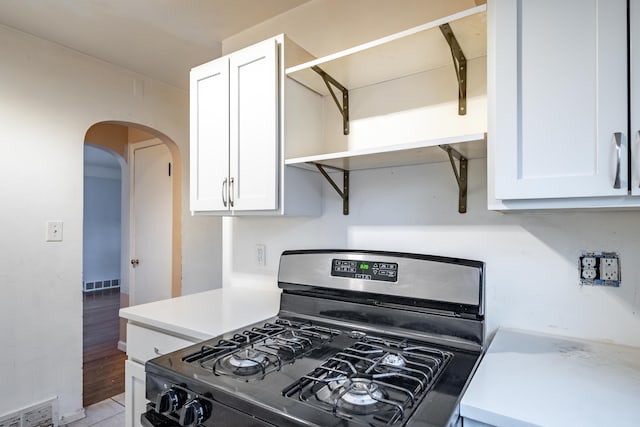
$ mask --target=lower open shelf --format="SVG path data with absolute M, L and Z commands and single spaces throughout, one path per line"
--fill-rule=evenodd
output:
M 473 134 L 449 137 L 414 143 L 378 147 L 286 159 L 284 164 L 311 170 L 317 170 L 316 164 L 352 171 L 357 170 L 402 166 L 442 162 L 449 162 L 448 153 L 439 147 L 443 145 L 449 145 L 468 159 L 486 158 L 486 133 Z
M 486 158 L 486 133 L 443 138 L 417 143 L 378 147 L 312 156 L 293 158 L 285 160 L 285 165 L 319 171 L 331 185 L 343 201 L 343 215 L 349 215 L 349 171 L 378 168 L 403 166 L 447 161 L 451 163 L 458 187 L 458 213 L 466 213 L 467 199 L 467 181 L 468 159 Z M 328 174 L 327 169 L 341 172 L 343 176 L 342 187 Z

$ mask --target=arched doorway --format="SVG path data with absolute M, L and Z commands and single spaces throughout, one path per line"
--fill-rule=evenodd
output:
M 137 156 L 152 151 L 165 151 L 170 163 L 169 205 L 163 205 L 162 210 L 169 210 L 162 231 L 150 232 L 151 238 L 155 235 L 163 237 L 157 245 L 169 246 L 165 251 L 170 267 L 163 269 L 169 277 L 166 282 L 169 287 L 163 297 L 177 296 L 181 294 L 181 222 L 180 218 L 181 196 L 181 163 L 179 150 L 173 141 L 157 131 L 134 123 L 118 122 L 100 122 L 90 127 L 85 136 L 85 145 L 99 148 L 118 158 L 121 165 L 121 220 L 119 265 L 120 269 L 118 289 L 114 306 L 114 285 L 108 292 L 103 284 L 98 292 L 95 287 L 89 292 L 83 284 L 84 301 L 90 300 L 91 304 L 85 304 L 83 325 L 84 329 L 83 376 L 83 407 L 124 391 L 124 352 L 126 348 L 126 323 L 118 318 L 118 308 L 130 305 L 130 296 L 135 293 L 137 272 L 129 260 L 145 255 L 133 253 L 133 248 L 140 247 L 134 240 L 140 236 L 135 232 L 145 227 L 135 227 L 134 207 L 136 198 L 135 165 Z M 105 334 L 105 325 L 115 323 L 117 341 L 112 339 L 114 330 Z M 101 342 L 95 339 L 94 334 L 106 338 L 109 342 Z M 105 296 L 101 307 L 97 296 Z M 147 182 L 147 188 L 155 182 L 153 178 Z M 91 258 L 85 251 L 83 247 L 83 258 Z M 95 244 L 85 247 L 89 249 L 95 248 Z M 157 147 L 147 151 L 146 147 Z M 93 198 L 85 194 L 87 200 Z M 151 248 L 157 244 L 152 242 Z

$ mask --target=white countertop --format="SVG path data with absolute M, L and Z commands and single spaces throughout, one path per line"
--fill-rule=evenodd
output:
M 278 313 L 280 297 L 280 289 L 264 290 L 252 288 L 231 287 L 213 290 L 120 309 L 120 317 L 155 328 L 198 340 L 203 340 L 218 336 L 223 334 L 272 317 Z
M 609 344 L 506 329 L 499 329 L 475 374 L 462 400 L 460 410 L 463 417 L 491 425 L 504 426 L 626 426 L 640 426 L 640 349 Z

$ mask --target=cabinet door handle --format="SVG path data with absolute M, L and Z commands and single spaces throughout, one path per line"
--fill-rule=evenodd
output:
M 616 170 L 613 188 L 616 189 L 621 189 L 621 177 L 620 179 L 621 171 L 621 132 L 615 132 L 614 137 L 616 148 Z
M 230 207 L 234 207 L 234 201 L 233 197 L 234 191 L 234 178 L 232 177 L 230 178 L 229 191 L 229 201 Z
M 222 196 L 223 206 L 226 207 L 227 207 L 227 200 L 226 196 L 227 192 L 227 179 L 226 177 L 223 181 L 222 186 Z
M 636 137 L 636 141 L 640 140 L 640 130 L 635 133 Z M 640 189 L 640 185 L 639 183 L 639 187 Z M 633 161 L 632 164 L 634 163 Z M 637 146 L 636 144 L 635 146 Z
M 158 347 L 154 347 L 153 349 L 155 354 L 158 355 L 163 355 L 165 354 L 161 352 Z

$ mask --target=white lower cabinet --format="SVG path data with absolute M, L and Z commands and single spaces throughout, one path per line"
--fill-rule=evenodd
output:
M 146 409 L 147 401 L 145 395 L 145 370 L 144 365 L 146 361 L 163 354 L 194 344 L 201 340 L 177 336 L 168 331 L 153 329 L 137 324 L 127 323 L 127 355 L 128 359 L 125 363 L 125 427 L 141 427 L 140 416 Z
M 130 360 L 125 360 L 125 425 L 128 427 L 141 425 L 140 418 L 141 414 L 145 411 L 146 402 L 145 395 L 145 376 L 144 365 Z

